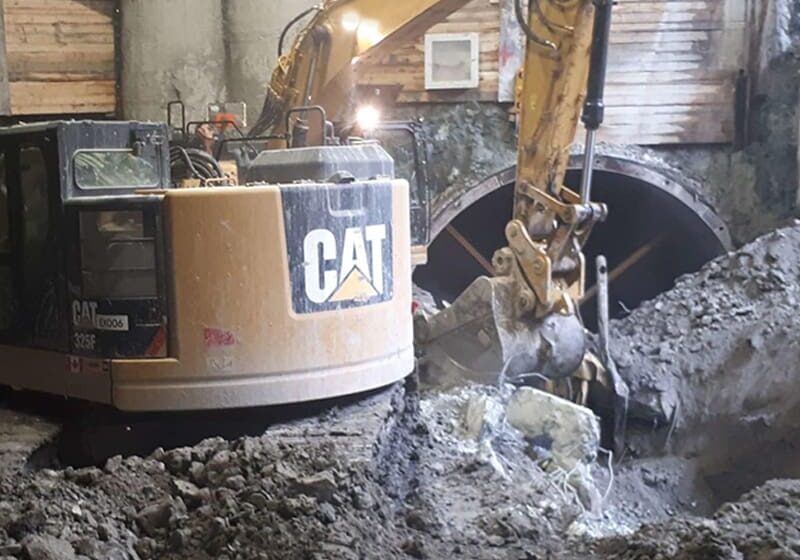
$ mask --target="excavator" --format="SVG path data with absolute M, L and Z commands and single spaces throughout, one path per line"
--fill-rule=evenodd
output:
M 411 286 L 411 235 L 408 181 L 394 178 L 394 161 L 378 143 L 337 135 L 328 118 L 344 100 L 354 67 L 429 27 L 465 4 L 467 0 L 411 0 L 397 4 L 368 0 L 329 0 L 318 8 L 275 70 L 265 110 L 266 138 L 259 138 L 259 125 L 248 137 L 226 139 L 233 167 L 208 152 L 213 142 L 199 148 L 175 142 L 167 123 L 58 121 L 12 126 L 0 130 L 0 384 L 98 403 L 129 412 L 225 409 L 311 401 L 353 394 L 388 385 L 409 375 L 414 368 Z M 192 181 L 179 181 L 174 172 L 181 166 Z
M 311 17 L 273 74 L 261 115 L 248 135 L 199 148 L 168 142 L 167 126 L 147 123 L 54 122 L 0 130 L 9 232 L 0 248 L 0 278 L 7 279 L 0 294 L 0 383 L 99 402 L 131 411 L 227 408 L 314 400 L 368 390 L 406 377 L 414 368 L 411 307 L 411 237 L 408 183 L 394 179 L 394 161 L 377 143 L 338 135 L 327 115 L 343 116 L 359 64 L 374 61 L 466 4 L 468 0 L 330 0 L 302 15 Z M 591 200 L 591 173 L 595 133 L 603 118 L 602 95 L 612 0 L 530 0 L 527 17 L 520 0 L 515 0 L 516 14 L 527 40 L 520 92 L 519 149 L 513 216 L 506 229 L 508 245 L 494 255 L 495 276 L 478 278 L 449 308 L 416 321 L 416 341 L 427 369 L 478 380 L 539 384 L 579 402 L 608 410 L 613 433 L 622 425 L 626 392 L 607 354 L 607 329 L 601 328 L 597 352 L 591 352 L 576 303 L 583 294 L 586 264 L 581 250 L 595 223 L 605 218 L 608 208 Z M 568 154 L 584 101 L 583 121 L 587 128 L 586 161 L 580 194 L 563 186 Z M 199 182 L 181 188 L 169 174 L 178 164 Z M 233 155 L 234 173 L 226 173 L 220 160 L 226 146 Z M 39 211 L 28 223 L 34 193 Z
M 607 206 L 590 200 L 596 133 L 604 118 L 603 95 L 613 0 L 531 0 L 526 15 L 522 0 L 513 0 L 515 15 L 525 37 L 525 60 L 517 86 L 518 157 L 513 216 L 506 229 L 508 245 L 493 256 L 494 278 L 479 277 L 453 304 L 433 316 L 419 315 L 415 323 L 416 343 L 427 372 L 486 382 L 507 381 L 539 385 L 600 411 L 609 444 L 618 449 L 623 438 L 628 389 L 618 375 L 608 352 L 607 272 L 602 258 L 597 264 L 599 335 L 591 343 L 580 318 L 578 304 L 585 290 L 585 260 L 581 250 L 596 223 L 607 217 Z M 333 67 L 318 77 L 316 56 L 323 51 L 332 54 L 344 46 L 329 40 L 333 35 L 320 31 L 331 19 L 334 4 L 352 8 L 355 3 L 329 3 L 318 10 L 313 20 L 298 36 L 295 49 L 279 63 L 267 93 L 264 108 L 252 132 L 287 133 L 288 121 L 276 118 L 284 113 L 287 99 L 297 105 L 319 104 L 334 114 L 342 111 L 359 64 L 378 61 L 384 54 L 420 31 L 419 26 L 411 25 L 399 29 L 377 49 L 356 56 L 346 68 Z M 580 193 L 574 192 L 563 185 L 570 149 L 580 119 L 586 128 L 585 157 Z M 357 17 L 348 11 L 339 20 L 345 30 L 365 21 L 379 21 L 384 27 L 394 25 L 398 5 L 369 6 L 365 2 Z M 449 0 L 429 8 L 439 15 L 452 12 L 456 6 Z M 372 26 L 364 37 L 376 33 Z

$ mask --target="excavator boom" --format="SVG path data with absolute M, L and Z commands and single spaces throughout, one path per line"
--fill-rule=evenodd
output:
M 313 10 L 314 14 L 308 23 L 298 34 L 291 49 L 285 53 L 280 53 L 279 63 L 273 73 L 262 112 L 250 134 L 257 135 L 269 131 L 276 133 L 283 133 L 285 111 L 294 107 L 316 105 L 323 106 L 329 115 L 338 116 L 352 91 L 353 77 L 361 64 L 379 59 L 383 55 L 422 33 L 468 3 L 469 0 L 408 0 L 388 2 L 384 0 L 326 0 Z
M 569 150 L 575 136 L 585 93 L 589 65 L 593 9 L 590 0 L 576 0 L 568 10 L 560 8 L 561 3 L 544 0 L 544 4 L 531 0 L 532 8 L 525 30 L 527 38 L 525 60 L 522 73 L 522 86 L 519 98 L 519 117 L 517 167 L 518 171 L 517 184 L 526 184 L 555 195 L 561 191 L 569 157 Z

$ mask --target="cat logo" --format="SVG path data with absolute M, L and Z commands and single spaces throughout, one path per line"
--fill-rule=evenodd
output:
M 337 241 L 336 235 L 328 229 L 316 229 L 309 232 L 303 241 L 304 261 L 304 284 L 306 297 L 315 304 L 355 302 L 366 302 L 380 297 L 384 292 L 384 243 L 387 238 L 387 226 L 384 224 L 345 228 L 341 240 Z
M 288 185 L 281 188 L 292 310 L 299 314 L 333 311 L 378 304 L 393 299 L 394 275 L 393 187 L 392 181 L 375 181 L 364 183 L 305 185 Z

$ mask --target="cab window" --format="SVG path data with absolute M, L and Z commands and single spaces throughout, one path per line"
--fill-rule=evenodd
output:
M 21 172 L 20 176 L 23 211 L 24 237 L 23 235 L 24 279 L 33 280 L 39 276 L 49 228 L 49 196 L 46 164 L 43 152 L 39 147 L 31 146 L 20 149 L 20 160 Z
M 84 150 L 76 153 L 74 157 L 75 181 L 79 188 L 84 189 L 139 188 L 151 188 L 159 186 L 159 172 L 150 160 L 136 155 L 132 150 Z
M 12 284 L 11 261 L 10 224 L 9 215 L 8 192 L 5 176 L 5 153 L 0 151 L 0 331 L 6 330 L 10 327 L 12 307 Z

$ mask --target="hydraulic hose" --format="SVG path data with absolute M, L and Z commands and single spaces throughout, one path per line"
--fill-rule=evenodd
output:
M 316 11 L 321 11 L 322 8 L 318 5 L 305 10 L 298 15 L 289 22 L 283 29 L 279 38 L 278 47 L 277 53 L 279 58 L 283 55 L 283 48 L 285 39 L 290 29 L 301 20 L 309 14 Z
M 220 178 L 224 178 L 224 173 L 218 161 L 214 159 L 211 155 L 201 150 L 193 148 L 186 148 L 175 145 L 170 146 L 170 166 L 173 179 L 182 178 L 192 178 L 204 180 Z

